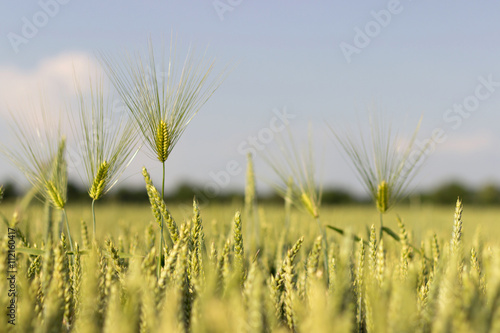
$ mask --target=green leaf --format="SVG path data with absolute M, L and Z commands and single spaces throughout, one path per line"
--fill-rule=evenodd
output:
M 39 249 L 29 248 L 19 247 L 21 248 L 16 248 L 16 252 L 23 253 L 31 255 L 35 255 L 37 256 L 41 255 L 45 253 L 45 250 Z
M 337 232 L 338 233 L 342 235 L 346 235 L 345 234 L 344 230 L 341 229 L 330 225 L 326 225 L 326 227 Z M 362 241 L 362 239 L 356 235 L 353 234 L 352 236 L 355 241 Z M 363 240 L 363 243 L 367 245 L 368 245 L 368 242 Z
M 384 226 L 383 228 L 382 226 L 382 231 L 385 232 L 394 239 L 399 242 L 401 240 L 398 234 L 393 231 L 389 228 Z

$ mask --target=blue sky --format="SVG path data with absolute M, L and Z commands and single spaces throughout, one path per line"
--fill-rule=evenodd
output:
M 220 71 L 229 63 L 233 68 L 224 83 L 191 123 L 167 163 L 167 182 L 172 185 L 183 180 L 218 185 L 213 175 L 219 175 L 219 188 L 226 188 L 224 173 L 229 175 L 229 187 L 240 187 L 244 182 L 245 156 L 238 147 L 269 128 L 276 114 L 285 111 L 295 117 L 289 119 L 298 142 L 306 140 L 308 123 L 313 126 L 317 163 L 323 182 L 360 191 L 361 187 L 331 139 L 325 121 L 337 128 L 354 127 L 367 122 L 367 112 L 380 109 L 403 134 L 410 132 L 422 114 L 424 119 L 418 140 L 430 138 L 434 129 L 441 129 L 446 137 L 429 157 L 416 182 L 416 186 L 427 187 L 453 179 L 459 179 L 471 185 L 500 180 L 500 133 L 500 48 L 498 41 L 500 3 L 461 1 L 381 1 L 359 2 L 337 1 L 248 1 L 244 0 L 198 1 L 113 1 L 44 0 L 38 1 L 2 1 L 0 7 L 0 140 L 11 145 L 13 140 L 6 130 L 8 107 L 16 112 L 30 113 L 26 101 L 37 101 L 42 90 L 55 114 L 72 98 L 73 70 L 84 78 L 97 64 L 95 54 L 104 51 L 118 55 L 125 50 L 145 50 L 149 36 L 160 50 L 162 43 L 168 45 L 172 31 L 176 37 L 180 57 L 191 46 L 215 59 Z M 140 166 L 144 165 L 159 174 L 161 165 L 140 154 L 127 173 L 125 183 L 141 184 Z M 0 162 L 0 179 L 20 179 L 19 174 L 1 157 Z M 266 166 L 256 160 L 257 173 L 266 178 L 269 174 Z M 226 167 L 236 165 L 242 168 L 230 173 Z M 272 140 L 263 146 L 273 146 Z

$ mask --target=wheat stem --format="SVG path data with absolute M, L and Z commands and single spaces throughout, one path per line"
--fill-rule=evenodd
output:
M 70 229 L 67 216 L 66 210 L 63 207 L 62 211 L 64 218 L 67 230 L 69 243 L 70 244 L 70 248 L 73 253 L 74 251 L 73 244 L 71 236 Z
M 159 254 L 157 266 L 157 275 L 158 279 L 160 278 L 161 268 L 162 264 L 163 250 L 164 235 L 163 234 L 164 218 L 162 214 L 160 225 L 160 242 L 158 254 Z M 162 185 L 161 200 L 164 200 L 164 196 L 165 176 L 165 161 L 163 161 L 162 164 L 162 176 L 163 174 L 162 181 Z
M 384 228 L 383 220 L 383 213 L 381 212 L 379 212 L 380 221 L 380 225 L 379 240 L 380 242 L 383 238 L 383 226 Z
M 326 235 L 325 228 L 321 226 L 320 220 L 318 215 L 315 219 L 317 223 L 320 233 L 322 236 L 323 248 L 324 266 L 324 270 L 326 277 L 327 282 L 329 277 L 328 262 L 328 256 L 327 252 L 328 246 L 326 238 Z
M 93 228 L 93 243 L 97 242 L 96 241 L 96 225 L 95 208 L 95 199 L 92 200 L 92 204 L 91 208 L 92 210 Z

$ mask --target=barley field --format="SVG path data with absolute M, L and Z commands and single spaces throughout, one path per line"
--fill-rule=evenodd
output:
M 373 228 L 370 236 L 364 228 L 378 223 L 378 217 L 370 207 L 325 207 L 322 218 L 326 224 L 349 229 L 364 240 L 360 241 L 328 231 L 327 268 L 323 264 L 322 243 L 313 219 L 306 213 L 292 210 L 290 226 L 285 231 L 283 207 L 263 204 L 258 206 L 257 233 L 248 219 L 236 213 L 239 205 L 209 205 L 199 208 L 195 205 L 191 214 L 181 215 L 187 207 L 171 207 L 176 227 L 166 234 L 165 259 L 158 279 L 156 272 L 157 226 L 149 205 L 124 206 L 112 205 L 99 211 L 99 237 L 93 246 L 85 221 L 92 219 L 89 208 L 81 205 L 67 206 L 76 252 L 70 252 L 67 237 L 54 237 L 48 244 L 43 241 L 45 218 L 43 205 L 35 205 L 13 218 L 14 204 L 6 204 L 1 211 L 18 232 L 15 236 L 17 249 L 41 249 L 40 255 L 16 252 L 17 282 L 16 325 L 9 325 L 7 316 L 1 321 L 2 331 L 25 332 L 282 332 L 290 331 L 339 332 L 498 332 L 500 328 L 500 255 L 498 244 L 498 209 L 465 208 L 462 216 L 456 207 L 398 207 L 386 217 L 387 224 L 399 233 L 399 241 L 385 234 L 382 242 Z M 5 233 L 2 239 L 2 257 L 7 259 L 9 234 Z M 5 310 L 9 303 L 8 293 L 0 294 L 0 303 Z M 8 280 L 2 278 L 0 290 L 8 290 Z M 4 259 L 0 268 L 6 277 L 8 268 Z M 404 221 L 398 228 L 397 215 Z
M 330 127 L 338 147 L 344 154 L 373 202 L 370 206 L 321 206 L 321 185 L 317 178 L 312 138 L 302 147 L 291 129 L 274 140 L 276 150 L 267 150 L 258 156 L 248 155 L 244 201 L 226 205 L 211 203 L 200 206 L 196 200 L 177 206 L 165 201 L 165 166 L 172 151 L 191 120 L 222 83 L 226 72 L 215 73 L 214 61 L 189 54 L 179 67 L 173 60 L 156 62 L 151 41 L 147 53 L 133 52 L 120 58 L 101 54 L 101 64 L 129 113 L 122 119 L 110 110 L 102 78 L 89 78 L 89 94 L 85 94 L 78 77 L 75 81 L 76 105 L 69 106 L 65 117 L 52 119 L 44 106 L 21 119 L 14 117 L 9 124 L 18 145 L 0 146 L 0 152 L 25 175 L 32 188 L 19 203 L 0 202 L 3 229 L 0 233 L 0 307 L 3 311 L 0 332 L 201 332 L 500 332 L 500 254 L 498 208 L 473 207 L 459 200 L 447 206 L 400 205 L 429 148 L 414 144 L 422 119 L 406 139 L 392 132 L 388 122 L 376 114 L 369 118 L 371 133 L 345 132 Z M 116 204 L 101 200 L 115 185 L 141 148 L 162 167 L 161 182 L 154 183 L 147 169 L 143 167 L 144 193 L 150 204 Z M 261 157 L 275 174 L 274 190 L 283 198 L 283 205 L 269 205 L 258 199 L 253 159 Z M 88 195 L 86 204 L 68 201 L 68 150 L 79 156 L 78 172 Z M 166 66 L 156 74 L 157 65 Z

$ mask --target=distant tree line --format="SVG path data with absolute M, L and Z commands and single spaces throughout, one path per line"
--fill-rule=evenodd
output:
M 454 204 L 458 196 L 465 202 L 469 204 L 484 205 L 500 205 L 500 186 L 494 184 L 490 184 L 477 188 L 472 188 L 456 181 L 447 183 L 430 190 L 414 192 L 402 202 L 407 204 L 411 201 L 417 201 L 421 203 L 429 203 L 441 205 L 447 205 Z M 190 202 L 195 195 L 202 202 L 210 201 L 224 203 L 236 201 L 243 201 L 244 197 L 243 191 L 236 190 L 223 192 L 215 196 L 209 195 L 202 190 L 201 187 L 193 184 L 183 183 L 178 186 L 173 192 L 166 195 L 166 201 L 170 203 L 183 202 Z M 334 188 L 324 188 L 322 196 L 322 204 L 327 205 L 354 204 L 362 204 L 371 202 L 369 198 L 356 196 L 344 189 Z M 148 197 L 144 188 L 139 187 L 137 188 L 118 188 L 102 200 L 127 203 L 133 202 L 138 203 L 148 203 Z M 89 199 L 87 192 L 70 182 L 68 186 L 68 202 L 88 201 Z M 11 183 L 7 183 L 3 185 L 4 189 L 4 201 L 13 201 L 24 194 Z M 276 194 L 272 193 L 259 196 L 259 201 L 273 203 L 278 203 L 282 202 L 282 198 Z

